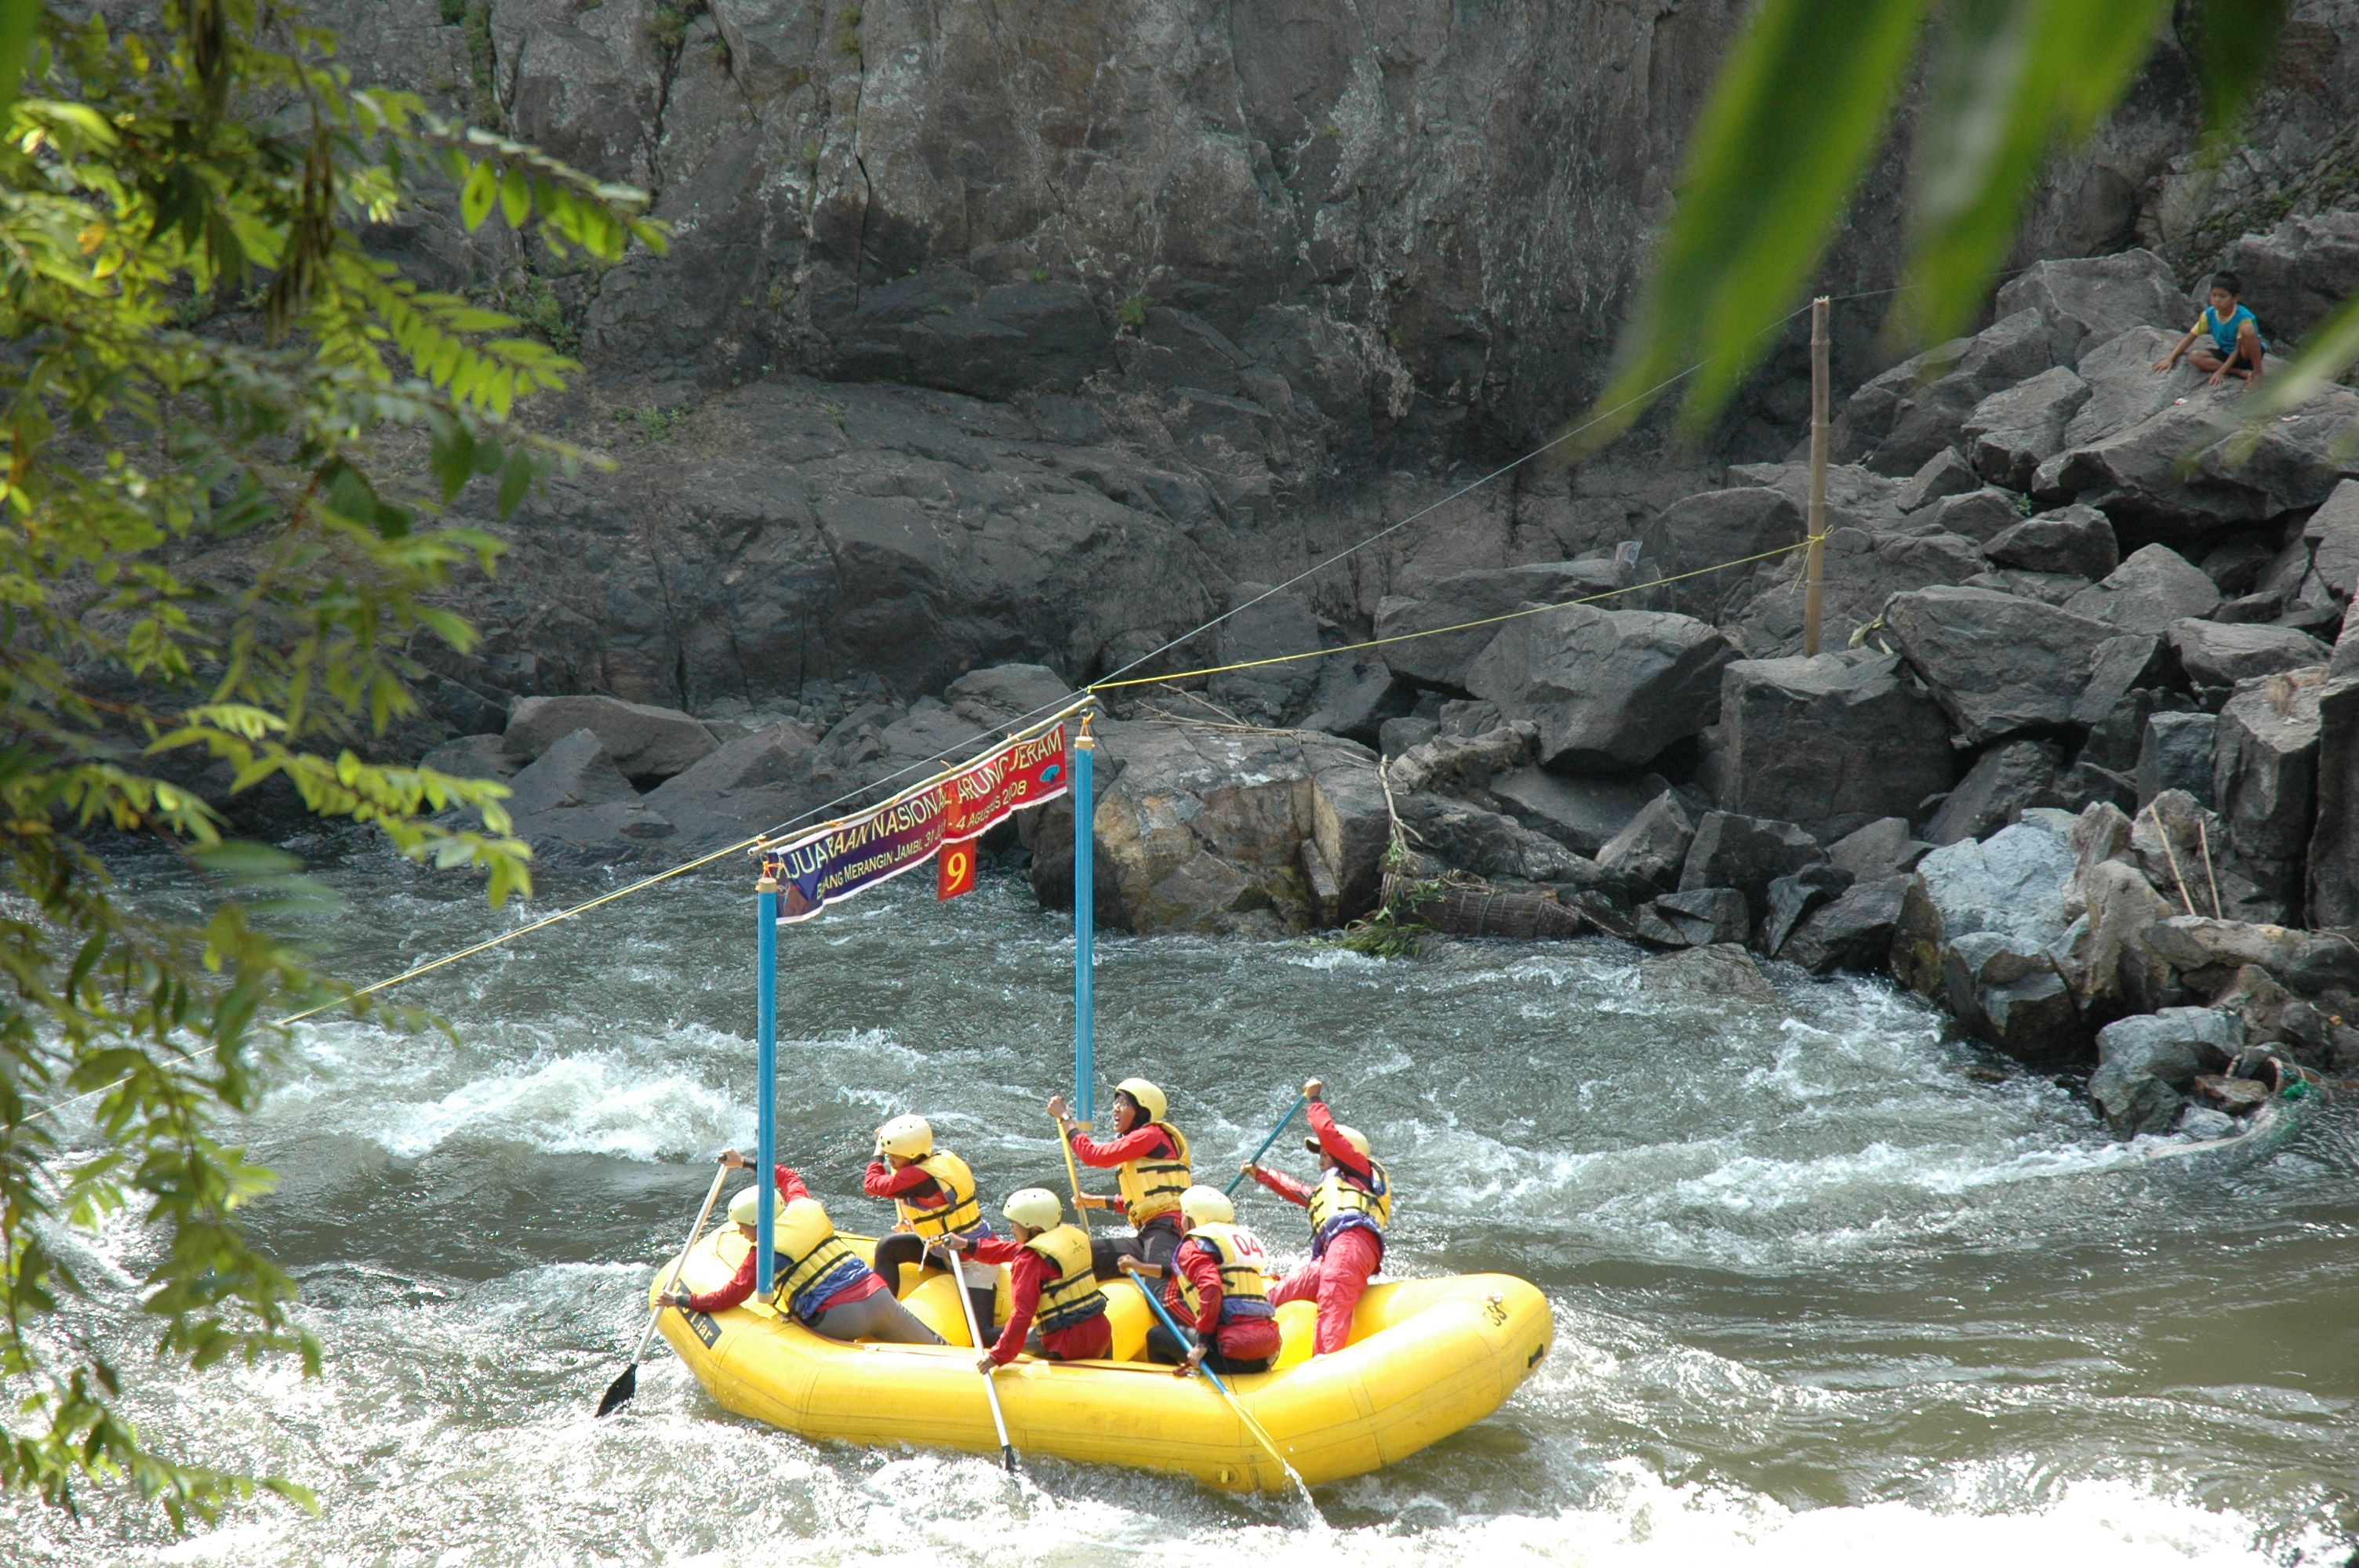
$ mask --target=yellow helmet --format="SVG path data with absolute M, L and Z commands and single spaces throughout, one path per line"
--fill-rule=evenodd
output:
M 912 1160 L 921 1159 L 932 1152 L 934 1143 L 932 1128 L 924 1118 L 915 1115 L 902 1115 L 890 1119 L 880 1128 L 876 1135 L 877 1147 L 881 1152 Z
M 732 1222 L 743 1226 L 756 1226 L 758 1221 L 759 1197 L 759 1185 L 751 1185 L 733 1195 L 727 1215 Z
M 1002 1214 L 1013 1223 L 1035 1230 L 1047 1230 L 1060 1225 L 1062 1216 L 1061 1202 L 1053 1192 L 1037 1187 L 1028 1187 L 1011 1193 L 1003 1205 Z
M 1187 1188 L 1180 1199 L 1180 1209 L 1190 1229 L 1208 1224 L 1234 1224 L 1235 1217 L 1234 1205 L 1226 1194 L 1217 1187 L 1199 1184 Z
M 1117 1092 L 1129 1095 L 1146 1114 L 1147 1120 L 1158 1122 L 1164 1120 L 1168 1112 L 1168 1098 L 1159 1087 L 1148 1080 L 1134 1076 L 1124 1080 L 1116 1086 Z
M 1372 1147 L 1366 1136 L 1356 1129 L 1338 1123 L 1334 1126 L 1336 1132 L 1364 1158 L 1372 1157 Z M 1305 1139 L 1305 1150 L 1315 1154 L 1324 1152 L 1318 1138 L 1313 1136 Z

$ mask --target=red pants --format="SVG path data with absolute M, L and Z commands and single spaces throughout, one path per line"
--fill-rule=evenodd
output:
M 1355 1309 L 1370 1277 L 1381 1263 L 1381 1241 L 1367 1229 L 1353 1227 L 1336 1234 L 1320 1259 L 1303 1266 L 1269 1292 L 1273 1306 L 1298 1300 L 1316 1299 L 1318 1311 L 1314 1346 L 1316 1354 L 1329 1354 L 1347 1347 Z

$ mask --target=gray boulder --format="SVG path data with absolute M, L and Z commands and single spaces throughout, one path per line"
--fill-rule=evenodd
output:
M 1636 927 L 1640 937 L 1668 946 L 1709 946 L 1720 944 L 1743 944 L 1753 929 L 1746 898 L 1735 890 L 1716 887 L 1682 891 L 1658 897 L 1641 911 Z
M 1965 743 L 1979 744 L 2027 729 L 2053 727 L 2068 721 L 2087 680 L 2097 646 L 2116 633 L 2112 626 L 2056 608 L 1983 589 L 1936 587 L 1894 596 L 1884 614 L 1900 651 L 1951 719 Z
M 1662 795 L 1669 786 L 1658 775 L 1564 776 L 1528 765 L 1502 774 L 1489 783 L 1489 793 L 1505 812 L 1525 827 L 1546 835 L 1580 854 L 1595 857 L 1652 801 Z
M 1908 815 L 1925 797 L 1948 789 L 1953 776 L 1944 718 L 1930 696 L 1902 669 L 1897 655 L 1868 649 L 1806 659 L 1740 660 L 1727 665 L 1722 676 L 1719 803 L 1727 811 L 1797 823 L 1816 838 L 1831 841 L 1881 817 Z
M 1780 999 L 1748 952 L 1736 943 L 1720 943 L 1650 957 L 1639 966 L 1644 983 L 1683 1000 L 1710 997 L 1723 1001 L 1767 1007 L 1776 1006 Z
M 1767 954 L 1776 957 L 1801 921 L 1811 912 L 1847 890 L 1854 880 L 1850 874 L 1822 860 L 1806 866 L 1793 873 L 1774 879 L 1767 889 L 1766 908 L 1759 928 L 1761 949 Z
M 2093 508 L 2074 505 L 2040 514 L 2009 526 L 1985 542 L 1983 553 L 1995 563 L 2032 572 L 2068 574 L 2094 582 L 2108 576 L 2120 565 L 2118 544 L 2110 521 Z
M 2145 326 L 2180 330 L 2193 313 L 2165 260 L 2142 248 L 2106 254 L 2034 263 L 1999 289 L 1994 308 L 2003 317 L 2025 309 L 2038 309 L 2048 325 L 2051 362 L 2058 366 L 2075 363 L 2084 350 L 2135 327 Z
M 1981 488 L 1983 481 L 1973 467 L 1952 448 L 1945 447 L 1927 460 L 1894 498 L 1900 513 L 1909 514 L 1946 497 L 1965 493 Z
M 679 839 L 666 848 L 686 853 L 700 852 L 779 827 L 830 798 L 830 786 L 815 776 L 820 759 L 816 742 L 798 724 L 781 723 L 731 741 L 658 786 L 645 798 L 647 806 L 678 826 Z
M 1878 534 L 1838 523 L 1832 513 L 1824 546 L 1821 591 L 1822 650 L 1845 646 L 1859 629 L 1876 620 L 1892 594 L 1934 586 L 1961 584 L 1985 568 L 1973 540 L 1940 532 Z M 1797 654 L 1800 651 L 1806 596 L 1803 562 L 1798 556 L 1756 595 L 1738 626 L 1747 650 L 1756 657 Z
M 2342 303 L 2359 293 L 2359 211 L 2332 210 L 2285 219 L 2265 234 L 2248 233 L 2228 245 L 2223 262 L 2241 276 L 2245 289 L 2241 300 L 2256 311 L 2273 344 L 2299 341 Z
M 1615 772 L 1645 765 L 1673 743 L 1703 729 L 1717 715 L 1722 671 L 1739 653 L 1725 633 L 1689 617 L 1662 612 L 1600 610 L 1585 605 L 1567 605 L 1507 623 L 1465 672 L 1469 690 L 1495 704 L 1509 719 L 1528 719 L 1538 725 L 1540 764 L 1569 772 Z
M 1386 596 L 1379 601 L 1374 622 L 1376 637 L 1388 638 L 1430 632 L 1509 612 L 1524 605 L 1559 603 L 1618 587 L 1618 571 L 1609 560 L 1533 564 L 1502 569 L 1468 571 L 1439 579 L 1410 596 Z M 1499 625 L 1484 625 L 1388 644 L 1384 652 L 1394 674 L 1417 686 L 1461 693 L 1467 691 L 1468 667 L 1500 633 Z
M 2105 724 L 2133 690 L 2155 686 L 2167 676 L 2163 639 L 2151 634 L 2133 633 L 2109 638 L 2099 644 L 2092 659 L 2088 680 L 2074 703 L 2071 721 L 2093 729 Z M 2114 756 L 2100 755 L 2093 760 L 2118 766 L 2134 763 L 2137 739 L 2153 704 L 2150 700 L 2131 729 L 2125 731 L 2123 753 Z
M 1737 488 L 1698 493 L 1676 503 L 1640 532 L 1644 558 L 1656 569 L 1651 575 L 1676 577 L 1724 562 L 1741 560 L 1802 540 L 1804 514 L 1782 491 L 1769 488 Z M 1735 620 L 1751 598 L 1756 582 L 1773 573 L 1780 563 L 1773 559 L 1690 578 L 1669 585 L 1667 608 L 1716 623 Z
M 2035 808 L 1985 841 L 1962 840 L 1927 854 L 1908 886 L 1892 950 L 1892 971 L 1908 988 L 1946 1003 L 1968 1031 L 2024 1060 L 2046 1060 L 2071 1053 L 2084 1038 L 2067 983 L 2053 954 L 2067 932 L 2064 892 L 2077 863 L 2068 838 L 2075 819 L 2061 811 Z
M 2212 759 L 2218 718 L 2213 714 L 2165 711 L 2150 716 L 2134 774 L 2140 809 L 2167 791 L 2183 791 L 2207 808 L 2212 805 Z
M 1512 818 L 1462 799 L 1430 793 L 1400 794 L 1396 784 L 1396 807 L 1420 846 L 1450 866 L 1483 877 L 1572 885 L 1588 891 L 1614 887 L 1617 880 L 1553 839 L 1522 827 Z
M 1733 888 L 1743 895 L 1756 924 L 1767 916 L 1769 883 L 1825 860 L 1825 853 L 1807 831 L 1791 823 L 1754 818 L 1717 810 L 1705 815 L 1698 824 L 1681 870 L 1679 891 L 1686 892 L 1707 888 Z
M 1695 827 L 1677 796 L 1668 790 L 1647 805 L 1596 854 L 1596 861 L 1603 870 L 1635 889 L 1670 889 L 1679 881 L 1694 837 Z
M 559 738 L 514 777 L 507 805 L 516 835 L 533 845 L 538 860 L 559 867 L 595 867 L 629 860 L 638 849 L 672 838 L 676 828 L 668 817 L 646 805 L 614 764 L 594 732 L 584 727 Z
M 1962 425 L 1961 434 L 1972 454 L 1972 470 L 1990 483 L 2016 492 L 2030 492 L 2039 464 L 2063 449 L 2065 428 L 2088 400 L 2091 389 L 2074 371 L 2060 363 L 2019 384 L 1994 394 L 1974 407 Z
M 1413 748 L 1387 765 L 1393 788 L 1401 794 L 1427 791 L 1469 797 L 1482 797 L 1495 775 L 1523 767 L 1529 760 L 1538 731 L 1529 722 L 1500 727 L 1473 738 L 1443 732 Z
M 1994 488 L 1984 488 L 1971 492 L 1947 497 L 1910 518 L 1947 533 L 1985 543 L 2024 521 L 2014 493 Z
M 518 771 L 519 761 L 506 753 L 504 736 L 497 734 L 476 734 L 460 738 L 435 748 L 419 760 L 419 765 L 457 778 L 508 780 Z
M 1777 956 L 1819 976 L 1840 970 L 1875 972 L 1887 968 L 1909 877 L 1896 875 L 1855 883 L 1806 916 L 1777 950 Z
M 2319 762 L 2319 693 L 2326 685 L 2326 669 L 2306 670 L 2242 681 L 2223 708 L 2212 742 L 2212 803 L 2227 827 L 2227 844 L 2214 849 L 2267 895 L 2288 908 L 2301 908 L 2302 866 L 2317 809 Z
M 2342 481 L 2303 526 L 2303 542 L 2311 553 L 2311 568 L 2336 600 L 2347 605 L 2359 583 L 2359 479 Z
M 940 698 L 955 715 L 980 729 L 1002 729 L 1040 718 L 1069 703 L 1076 695 L 1054 671 L 1037 664 L 1016 663 L 980 668 L 961 676 L 945 687 Z
M 2315 927 L 2359 926 L 2359 678 L 2345 677 L 2331 681 L 2316 694 L 2320 721 L 2315 825 L 2308 849 L 2306 875 L 2308 919 Z
M 1830 862 L 1859 882 L 1877 881 L 1910 871 L 1935 846 L 1915 838 L 1907 817 L 1890 816 L 1873 822 L 1833 843 L 1827 850 Z
M 2234 1015 L 2207 1008 L 2175 1007 L 2115 1022 L 2098 1033 L 2099 1066 L 2087 1086 L 2116 1138 L 2167 1132 L 2177 1119 L 2184 1093 L 2199 1074 L 2224 1067 L 2243 1044 L 2241 1024 Z
M 2121 633 L 2164 633 L 2175 621 L 2207 616 L 2221 603 L 2221 594 L 2210 578 L 2174 551 L 2158 543 L 2136 550 L 2098 583 L 2068 600 L 2064 608 L 2074 614 L 2106 622 Z
M 718 743 L 704 725 L 682 711 L 599 696 L 524 697 L 512 707 L 505 734 L 504 746 L 510 756 L 520 761 L 537 759 L 559 739 L 584 728 L 593 733 L 620 775 L 636 781 L 671 777 L 718 748 Z
M 1923 837 L 1935 847 L 1984 838 L 2019 818 L 2024 809 L 2055 805 L 2058 781 L 2062 765 L 2061 750 L 2051 742 L 2023 740 L 1995 746 L 1982 754 L 1926 825 Z
M 2187 676 L 2197 687 L 2228 688 L 2245 681 L 2284 672 L 2325 665 L 2332 654 L 2326 644 L 2300 631 L 2282 626 L 2219 623 L 2201 620 L 2181 620 L 2169 624 L 2167 636 Z
M 1383 720 L 1378 728 L 1380 753 L 1387 759 L 1397 758 L 1415 747 L 1431 739 L 1440 731 L 1436 719 L 1415 717 L 1401 717 Z
M 1831 462 L 1826 470 L 1826 503 L 1831 518 L 1840 514 L 1850 525 L 1877 532 L 1902 526 L 1903 501 L 1913 481 L 1877 473 L 1854 463 Z M 1779 490 L 1799 509 L 1807 509 L 1810 483 L 1810 466 L 1806 461 L 1730 465 L 1725 475 L 1731 486 L 1757 486 Z M 1962 488 L 1974 488 L 1976 481 L 1969 473 Z
M 1267 584 L 1238 582 L 1232 589 L 1229 617 L 1220 624 L 1216 664 L 1253 664 L 1256 667 L 1226 671 L 1211 678 L 1210 691 L 1213 700 L 1247 721 L 1277 725 L 1304 712 L 1326 661 L 1299 655 L 1316 654 L 1321 646 L 1320 619 L 1299 595 L 1271 590 Z M 1281 658 L 1285 663 L 1256 663 Z
M 1321 675 L 1308 700 L 1310 711 L 1299 721 L 1300 728 L 1341 735 L 1371 746 L 1378 743 L 1384 725 L 1408 703 L 1387 664 L 1368 653 L 1337 654 L 1316 662 Z
M 1957 445 L 1963 422 L 1985 397 L 2046 370 L 2051 362 L 2048 322 L 2038 310 L 2014 311 L 1973 337 L 1950 341 L 1906 360 L 1865 384 L 1847 401 L 1834 425 L 1832 456 L 1842 461 L 1858 460 L 1882 473 L 1908 476 L 1942 448 Z

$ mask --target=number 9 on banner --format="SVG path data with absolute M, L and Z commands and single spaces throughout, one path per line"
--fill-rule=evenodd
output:
M 976 858 L 974 843 L 971 840 L 946 845 L 940 851 L 938 862 L 938 901 L 945 901 L 972 891 L 976 884 Z

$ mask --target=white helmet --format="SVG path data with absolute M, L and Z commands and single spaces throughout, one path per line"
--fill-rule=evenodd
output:
M 896 1117 L 883 1125 L 876 1133 L 877 1146 L 882 1152 L 912 1160 L 921 1159 L 933 1151 L 933 1132 L 929 1123 L 922 1117 L 911 1114 Z
M 735 1194 L 731 1201 L 728 1212 L 730 1220 L 737 1225 L 752 1227 L 758 1224 L 760 1189 L 758 1185 L 751 1185 Z
M 1013 1223 L 1035 1230 L 1046 1230 L 1060 1225 L 1062 1216 L 1061 1202 L 1053 1192 L 1037 1187 L 1028 1187 L 1011 1193 L 1003 1205 L 1002 1214 Z
M 1180 1200 L 1180 1212 L 1191 1229 L 1208 1224 L 1234 1224 L 1235 1217 L 1234 1206 L 1227 1195 L 1219 1188 L 1198 1184 L 1186 1189 Z

